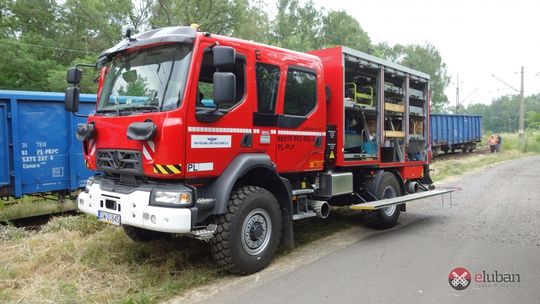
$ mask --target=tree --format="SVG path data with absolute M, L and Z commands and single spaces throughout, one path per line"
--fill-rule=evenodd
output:
M 402 45 L 398 44 L 392 47 L 390 47 L 385 43 L 377 46 L 376 54 L 390 60 L 419 71 L 429 74 L 431 78 L 431 91 L 432 89 L 431 104 L 432 112 L 442 112 L 444 108 L 448 103 L 448 98 L 444 93 L 445 88 L 450 84 L 450 77 L 448 74 L 446 65 L 443 61 L 439 52 L 430 42 L 423 45 Z
M 371 47 L 371 40 L 366 32 L 362 28 L 356 19 L 344 11 L 340 10 L 341 11 L 330 11 L 327 15 L 322 18 L 323 24 L 320 41 L 320 47 L 330 47 L 338 45 L 344 45 L 365 52 L 369 52 Z
M 307 1 L 302 5 L 296 0 L 278 0 L 277 5 L 277 14 L 272 26 L 273 30 L 272 44 L 282 47 L 299 51 L 303 51 L 315 49 L 319 46 L 318 40 L 320 36 L 321 26 L 323 16 L 322 11 L 316 8 L 312 0 Z
M 153 28 L 168 26 L 175 26 L 197 24 L 200 26 L 200 30 L 220 34 L 231 34 L 233 25 L 235 21 L 233 17 L 235 14 L 234 8 L 235 8 L 233 1 L 223 0 L 207 0 L 209 1 L 197 0 L 193 1 L 187 0 L 157 0 L 152 7 L 152 15 L 149 20 L 150 24 Z
M 283 47 L 299 51 L 303 51 L 338 45 L 344 45 L 370 53 L 373 48 L 374 54 L 430 74 L 432 78 L 432 102 L 434 111 L 441 110 L 448 100 L 443 91 L 449 82 L 446 67 L 438 51 L 431 45 L 390 45 L 383 43 L 374 48 L 369 37 L 356 19 L 344 11 L 326 11 L 314 4 L 313 0 L 276 0 L 276 17 L 271 19 L 266 11 L 265 0 L 41 0 L 2 0 L 0 4 L 0 61 L 11 63 L 0 65 L 0 89 L 13 89 L 59 91 L 65 87 L 65 72 L 68 66 L 78 63 L 93 63 L 102 51 L 114 45 L 122 39 L 120 35 L 122 26 L 132 26 L 137 32 L 159 27 L 199 24 L 201 30 Z M 86 70 L 82 88 L 86 93 L 95 91 L 90 70 Z

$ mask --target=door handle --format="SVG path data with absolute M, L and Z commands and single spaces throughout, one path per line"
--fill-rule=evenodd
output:
M 250 133 L 245 133 L 244 135 L 243 133 L 241 144 L 242 147 L 252 147 L 252 134 Z
M 318 148 L 322 147 L 322 136 L 316 136 L 314 145 L 316 145 L 314 146 Z

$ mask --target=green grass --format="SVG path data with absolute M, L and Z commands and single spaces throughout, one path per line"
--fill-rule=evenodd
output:
M 431 174 L 433 181 L 439 181 L 451 176 L 457 176 L 470 171 L 492 164 L 499 162 L 523 157 L 540 153 L 540 132 L 527 130 L 524 135 L 524 144 L 520 146 L 518 133 L 500 133 L 503 140 L 500 153 L 489 153 L 489 148 L 486 143 L 491 134 L 485 134 L 481 144 L 476 152 L 466 157 L 459 156 L 455 158 L 439 161 L 435 158 L 434 162 L 430 167 L 432 170 Z
M 4 221 L 46 214 L 58 213 L 75 210 L 76 206 L 72 200 L 68 199 L 64 199 L 63 203 L 59 203 L 58 197 L 56 195 L 48 193 L 42 197 L 32 196 L 25 196 L 15 199 L 16 198 L 0 199 L 0 221 Z M 75 197 L 78 192 L 75 192 L 70 196 Z
M 170 241 L 158 241 L 141 244 L 132 242 L 124 233 L 122 229 L 97 222 L 95 217 L 84 215 L 55 218 L 47 224 L 38 233 L 8 226 L 0 227 L 1 244 L 0 249 L 0 298 L 8 302 L 39 302 L 45 299 L 57 303 L 155 303 L 216 280 L 231 276 L 220 269 L 213 260 L 207 243 L 188 238 L 181 238 Z M 358 219 L 353 216 L 336 217 L 325 220 L 313 219 L 295 223 L 296 245 L 300 247 L 350 226 L 354 223 L 359 224 Z M 290 254 L 291 250 L 280 250 L 279 256 Z

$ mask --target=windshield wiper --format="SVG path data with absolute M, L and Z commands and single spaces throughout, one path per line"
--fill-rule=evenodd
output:
M 141 105 L 139 106 L 129 107 L 121 109 L 120 108 L 108 109 L 101 109 L 96 111 L 96 113 L 117 113 L 118 116 L 120 116 L 119 114 L 128 112 L 126 113 L 137 111 L 146 110 L 151 112 L 155 112 L 159 111 L 159 107 L 158 106 L 148 105 Z
M 122 110 L 136 110 L 134 111 L 141 110 L 150 110 L 150 112 L 155 112 L 159 111 L 159 107 L 158 106 L 148 105 L 139 105 L 141 106 L 131 107 Z
M 102 113 L 114 113 L 112 112 L 117 113 L 118 111 L 118 109 L 100 109 L 95 112 L 99 114 Z

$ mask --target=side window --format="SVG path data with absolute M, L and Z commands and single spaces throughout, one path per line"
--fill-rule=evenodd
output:
M 277 66 L 268 64 L 258 63 L 256 65 L 257 91 L 257 97 L 258 103 L 257 108 L 257 112 L 271 114 L 275 113 L 275 109 L 279 83 L 280 79 L 280 68 Z
M 311 112 L 315 108 L 317 96 L 316 91 L 316 74 L 313 72 L 309 72 L 293 68 L 289 68 L 287 74 L 284 105 L 284 114 L 299 116 L 305 116 Z
M 201 67 L 198 84 L 197 107 L 203 107 L 214 108 L 215 106 L 213 99 L 213 75 L 216 70 L 213 64 L 213 55 L 210 51 L 204 54 Z M 219 109 L 229 109 L 231 108 L 243 99 L 245 92 L 245 58 L 237 56 L 234 67 L 224 69 L 220 69 L 220 72 L 231 72 L 235 74 L 236 78 L 236 95 L 235 102 L 230 104 L 221 104 Z

